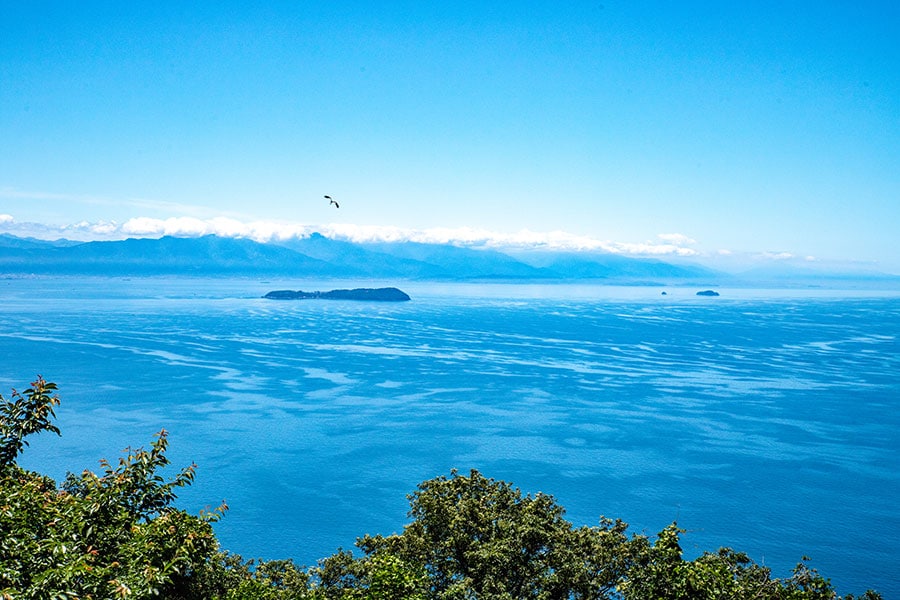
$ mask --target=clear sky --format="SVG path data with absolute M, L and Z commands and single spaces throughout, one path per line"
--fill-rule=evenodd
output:
M 0 232 L 83 239 L 200 231 L 250 235 L 317 230 L 353 238 L 370 235 L 574 245 L 626 252 L 673 253 L 711 260 L 726 253 L 854 262 L 900 273 L 900 5 L 894 2 L 649 2 L 606 0 L 599 2 L 28 2 L 0 1 Z M 341 202 L 339 210 L 328 204 L 325 193 Z

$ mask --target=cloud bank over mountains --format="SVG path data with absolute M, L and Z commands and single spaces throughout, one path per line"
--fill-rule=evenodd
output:
M 614 272 L 620 277 L 676 277 L 695 276 L 713 272 L 739 274 L 753 273 L 756 281 L 815 276 L 855 275 L 896 277 L 900 273 L 877 269 L 871 263 L 827 261 L 786 252 L 739 253 L 726 250 L 703 251 L 698 241 L 680 233 L 659 234 L 655 240 L 639 243 L 599 240 L 562 231 L 501 233 L 478 228 L 440 228 L 422 229 L 344 224 L 315 225 L 267 220 L 242 220 L 229 217 L 130 218 L 120 223 L 113 221 L 81 222 L 60 226 L 18 221 L 12 215 L 0 213 L 0 241 L 5 241 L 7 263 L 22 267 L 78 262 L 79 253 L 92 253 L 101 246 L 133 254 L 131 260 L 142 264 L 156 252 L 186 252 L 202 255 L 220 268 L 221 253 L 241 255 L 240 261 L 232 256 L 228 261 L 240 263 L 281 265 L 297 261 L 281 256 L 286 248 L 307 255 L 304 261 L 326 259 L 340 263 L 356 256 L 356 272 L 366 272 L 365 263 L 383 260 L 383 256 L 359 258 L 360 252 L 391 255 L 399 272 L 420 276 L 424 259 L 431 276 L 444 277 L 465 265 L 468 273 L 477 262 L 488 276 L 541 277 L 610 278 Z M 63 259 L 62 254 L 51 252 L 42 258 L 25 248 L 71 248 L 92 246 L 94 250 L 82 248 Z M 113 259 L 100 252 L 95 257 L 81 257 L 99 268 Z
M 701 253 L 693 247 L 698 242 L 681 233 L 659 234 L 656 240 L 642 242 L 621 242 L 595 239 L 562 231 L 538 232 L 528 230 L 506 233 L 474 228 L 442 228 L 420 229 L 335 223 L 318 225 L 263 220 L 247 221 L 224 217 L 201 219 L 193 217 L 172 217 L 164 219 L 145 217 L 132 218 L 120 223 L 112 221 L 82 222 L 59 226 L 17 221 L 12 215 L 0 214 L 0 231 L 14 235 L 49 240 L 64 238 L 78 241 L 119 240 L 128 238 L 197 237 L 211 234 L 223 237 L 244 238 L 260 242 L 282 241 L 307 237 L 317 232 L 329 238 L 358 243 L 383 242 L 412 242 L 430 244 L 450 244 L 497 249 L 603 252 L 628 256 L 676 257 L 687 258 L 699 257 Z
M 399 243 L 407 242 L 420 244 L 449 245 L 473 249 L 495 250 L 512 254 L 547 253 L 607 254 L 630 258 L 642 258 L 697 263 L 725 271 L 738 272 L 751 268 L 780 265 L 820 270 L 863 271 L 879 270 L 875 263 L 843 260 L 824 260 L 814 256 L 781 250 L 740 251 L 728 249 L 704 249 L 700 241 L 681 233 L 660 233 L 653 239 L 641 242 L 603 240 L 558 230 L 541 232 L 524 229 L 516 232 L 501 232 L 471 227 L 418 229 L 345 223 L 313 224 L 274 220 L 258 220 L 219 216 L 204 218 L 181 216 L 164 218 L 136 217 L 118 221 L 82 221 L 61 225 L 21 221 L 10 214 L 0 213 L 0 234 L 51 241 L 62 239 L 81 242 L 98 241 L 114 241 L 136 238 L 158 239 L 165 236 L 191 238 L 212 235 L 225 238 L 244 239 L 262 243 L 282 243 L 310 238 L 315 233 L 333 240 L 358 244 Z M 888 267 L 887 272 L 898 272 Z

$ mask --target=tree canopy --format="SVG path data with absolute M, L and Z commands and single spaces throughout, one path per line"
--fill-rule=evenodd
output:
M 376 599 L 445 600 L 717 599 L 830 600 L 839 598 L 829 581 L 802 561 L 789 578 L 774 578 L 769 570 L 728 547 L 686 561 L 680 546 L 681 531 L 674 522 L 654 538 L 630 533 L 625 522 L 600 517 L 597 526 L 576 526 L 565 519 L 565 509 L 547 494 L 527 495 L 509 483 L 491 479 L 474 470 L 462 475 L 458 471 L 423 482 L 410 496 L 409 522 L 400 535 L 365 535 L 357 540 L 358 555 L 342 549 L 307 569 L 288 560 L 252 562 L 220 549 L 212 526 L 225 513 L 226 506 L 192 515 L 175 507 L 177 490 L 192 483 L 196 466 L 190 465 L 168 480 L 159 473 L 168 464 L 166 431 L 159 432 L 149 448 L 130 449 L 114 464 L 101 460 L 102 471 L 68 475 L 62 485 L 43 475 L 23 469 L 15 461 L 28 444 L 27 437 L 42 432 L 60 433 L 52 423 L 59 401 L 55 385 L 39 377 L 24 392 L 13 391 L 9 400 L 0 395 L 0 598 L 58 599 L 157 598 L 180 600 Z M 869 590 L 861 598 L 875 600 L 881 596 Z

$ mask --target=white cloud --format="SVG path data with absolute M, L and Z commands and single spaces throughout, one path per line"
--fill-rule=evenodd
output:
M 235 219 L 220 217 L 204 220 L 191 217 L 174 217 L 163 219 L 140 217 L 130 219 L 121 225 L 120 231 L 123 235 L 141 237 L 152 237 L 165 236 L 196 237 L 213 234 L 225 237 L 238 237 L 247 238 L 263 242 L 309 236 L 316 228 L 300 224 L 265 221 L 242 222 Z
M 65 238 L 77 240 L 106 239 L 123 239 L 127 237 L 196 237 L 213 234 L 225 237 L 239 237 L 264 242 L 310 236 L 314 231 L 331 238 L 355 242 L 400 242 L 405 241 L 436 244 L 453 244 L 474 247 L 494 248 L 537 249 L 560 251 L 596 251 L 627 255 L 692 257 L 700 255 L 698 251 L 686 246 L 697 242 L 681 234 L 660 234 L 659 240 L 639 243 L 602 240 L 560 231 L 538 232 L 525 229 L 517 232 L 500 232 L 468 227 L 454 228 L 411 229 L 389 226 L 359 225 L 338 223 L 317 225 L 278 221 L 244 221 L 223 217 L 204 219 L 193 217 L 171 217 L 163 219 L 148 217 L 134 217 L 120 224 L 114 221 L 89 222 L 85 221 L 54 228 L 38 224 L 15 224 L 15 232 L 47 239 Z M 0 218 L 0 224 L 13 225 L 12 217 L 5 215 Z
M 5 186 L 0 188 L 0 197 L 4 198 L 13 199 L 51 200 L 70 200 L 75 198 L 70 195 L 36 191 L 28 191 L 18 190 L 11 187 Z
M 817 263 L 821 261 L 818 258 L 812 255 L 798 255 L 790 252 L 782 251 L 778 251 L 776 252 L 766 252 L 758 253 L 754 255 L 757 260 L 765 261 L 778 262 L 809 263 Z
M 696 245 L 697 241 L 681 233 L 669 233 L 665 234 L 658 234 L 658 238 L 663 241 L 676 246 Z
M 14 219 L 12 215 L 6 214 L 0 214 L 0 224 L 11 223 L 15 220 Z
M 121 232 L 127 235 L 142 237 L 166 236 L 167 235 L 188 237 L 205 235 L 214 231 L 208 222 L 192 217 L 173 217 L 165 219 L 159 219 L 144 217 L 128 219 L 120 228 Z
M 207 215 L 222 214 L 218 210 L 207 206 L 195 205 L 169 201 L 135 197 L 108 197 L 89 194 L 58 193 L 39 190 L 23 190 L 7 186 L 0 186 L 0 198 L 16 200 L 34 200 L 63 201 L 69 204 L 81 204 L 94 207 L 98 206 L 107 207 L 124 208 L 136 211 L 146 211 L 164 214 L 199 215 L 203 216 Z
M 538 232 L 523 230 L 513 233 L 505 233 L 473 228 L 435 228 L 422 230 L 404 229 L 395 227 L 363 226 L 343 224 L 322 226 L 316 230 L 324 235 L 356 242 L 386 242 L 409 241 L 422 243 L 453 244 L 476 247 L 555 250 L 560 251 L 598 251 L 618 254 L 659 256 L 670 255 L 686 257 L 699 255 L 696 250 L 671 243 L 632 243 L 601 240 L 560 231 Z
M 60 233 L 66 237 L 75 237 L 79 239 L 83 239 L 104 238 L 110 236 L 116 236 L 119 231 L 119 227 L 117 223 L 113 221 L 104 221 L 94 222 L 82 221 L 77 223 L 64 226 L 60 229 Z
M 765 260 L 780 261 L 787 261 L 796 258 L 795 255 L 789 252 L 764 252 L 760 254 L 759 253 L 758 257 Z

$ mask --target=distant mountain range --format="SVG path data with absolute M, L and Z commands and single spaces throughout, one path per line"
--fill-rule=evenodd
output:
M 654 259 L 625 257 L 609 253 L 528 251 L 509 254 L 493 250 L 408 242 L 354 243 L 331 239 L 319 234 L 279 242 L 261 243 L 246 239 L 209 236 L 190 238 L 130 239 L 118 241 L 77 242 L 66 240 L 47 241 L 0 234 L 0 275 L 51 274 L 130 276 L 184 275 L 203 276 L 278 276 L 335 279 L 388 279 L 462 281 L 492 280 L 497 281 L 598 281 L 614 284 L 661 284 L 732 285 L 769 279 L 784 285 L 796 277 L 801 285 L 812 278 L 825 276 L 800 270 L 780 270 L 777 275 L 758 273 L 743 278 L 695 264 L 677 264 Z M 897 277 L 869 275 L 859 279 L 884 278 L 900 281 Z
M 330 239 L 318 234 L 281 242 L 261 243 L 247 239 L 207 236 L 192 238 L 129 239 L 120 241 L 73 242 L 65 240 L 47 241 L 0 234 L 0 274 L 96 274 L 132 276 L 148 275 L 275 275 L 324 278 L 365 278 L 462 281 L 471 280 L 572 280 L 597 279 L 646 283 L 684 280 L 715 284 L 724 275 L 698 265 L 676 265 L 649 259 L 627 258 L 609 254 L 533 253 L 526 257 L 514 257 L 498 251 L 444 245 L 407 242 L 355 243 Z

